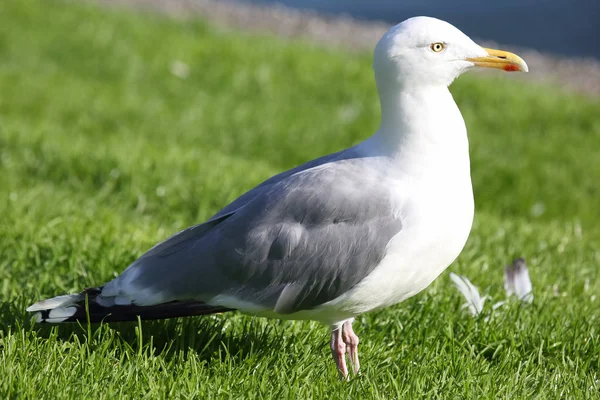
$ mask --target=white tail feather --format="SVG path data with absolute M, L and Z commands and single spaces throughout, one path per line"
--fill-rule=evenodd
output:
M 75 304 L 80 301 L 84 300 L 84 295 L 80 294 L 72 294 L 66 295 L 57 296 L 53 298 L 40 301 L 28 307 L 25 311 L 31 312 L 47 310 L 54 309 L 71 305 Z

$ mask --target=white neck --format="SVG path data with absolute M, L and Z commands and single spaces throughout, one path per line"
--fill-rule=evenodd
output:
M 438 166 L 442 168 L 446 167 L 469 168 L 468 142 L 464 120 L 447 87 L 443 86 L 425 86 L 408 88 L 379 88 L 381 107 L 381 123 L 379 128 L 373 136 L 363 143 L 364 148 L 371 154 L 391 156 L 396 162 L 406 165 L 410 164 L 415 169 L 430 169 Z

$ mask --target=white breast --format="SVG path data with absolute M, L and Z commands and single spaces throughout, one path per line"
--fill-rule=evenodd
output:
M 472 225 L 474 210 L 474 204 L 467 154 L 466 165 L 454 165 L 424 179 L 415 180 L 408 177 L 398 182 L 391 189 L 397 191 L 398 211 L 403 220 L 403 229 L 389 242 L 386 256 L 370 275 L 347 293 L 320 307 L 342 315 L 355 315 L 401 302 L 423 290 L 453 262 L 464 247 Z

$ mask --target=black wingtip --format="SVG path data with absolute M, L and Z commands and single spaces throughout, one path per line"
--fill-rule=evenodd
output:
M 137 321 L 139 317 L 143 320 L 152 320 L 203 315 L 231 311 L 232 309 L 211 305 L 198 301 L 174 301 L 150 306 L 120 305 L 104 306 L 96 300 L 102 288 L 88 288 L 78 295 L 72 295 L 73 302 L 61 301 L 58 306 L 45 309 L 33 307 L 32 311 L 37 311 L 36 323 L 50 323 L 89 322 L 93 323 Z M 41 301 L 38 305 L 45 304 Z

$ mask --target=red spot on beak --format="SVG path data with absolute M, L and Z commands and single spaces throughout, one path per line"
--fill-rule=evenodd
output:
M 519 67 L 515 65 L 508 64 L 503 67 L 503 68 L 505 71 L 512 72 L 519 71 Z

